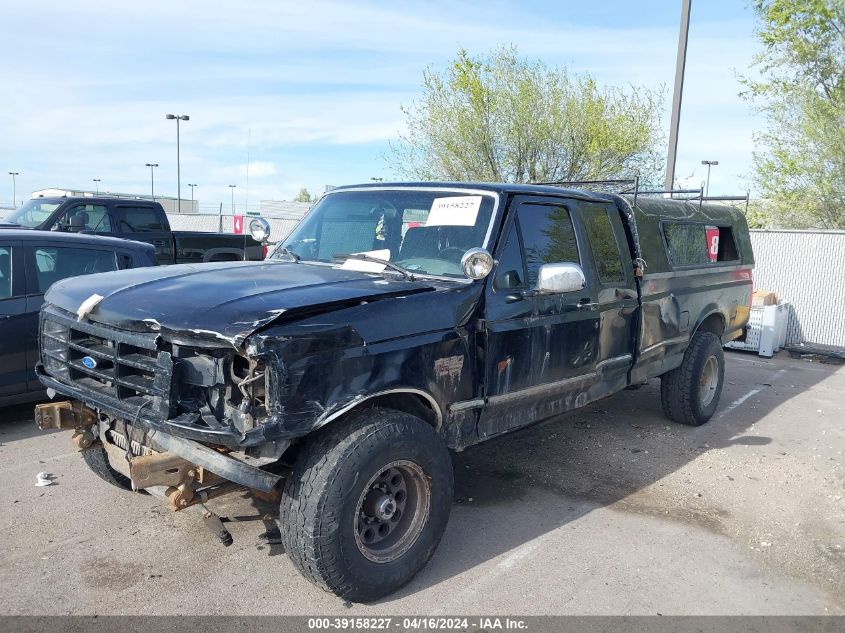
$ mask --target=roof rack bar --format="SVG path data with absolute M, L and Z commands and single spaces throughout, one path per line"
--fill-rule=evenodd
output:
M 558 181 L 536 182 L 531 184 L 544 185 L 560 186 L 581 185 L 607 185 L 630 184 L 635 184 L 638 179 L 618 179 L 596 180 L 566 180 Z
M 695 194 L 697 197 L 701 190 L 699 189 L 676 189 L 672 190 L 643 190 L 635 191 L 627 190 L 622 193 L 630 194 L 634 193 L 643 194 Z

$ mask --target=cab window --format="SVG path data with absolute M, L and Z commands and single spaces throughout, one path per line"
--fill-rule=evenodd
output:
M 66 211 L 59 220 L 56 228 L 71 226 L 71 217 L 76 216 L 81 217 L 83 230 L 98 233 L 110 233 L 112 230 L 107 208 L 103 205 L 91 204 L 76 205 Z
M 0 299 L 5 299 L 12 296 L 12 252 L 10 247 L 4 246 L 0 246 Z
M 625 283 L 625 277 L 620 248 L 613 231 L 608 208 L 596 205 L 583 205 L 581 214 L 592 251 L 599 279 L 604 286 Z
M 43 246 L 32 249 L 36 274 L 37 292 L 44 293 L 53 283 L 69 277 L 118 270 L 117 257 L 113 252 L 82 248 Z
M 165 231 L 161 215 L 155 208 L 142 206 L 119 206 L 121 232 L 158 232 Z
M 570 262 L 581 264 L 580 260 L 574 227 L 568 210 L 562 206 L 524 204 L 519 207 L 517 214 L 517 222 L 521 233 L 527 273 L 527 281 L 530 287 L 536 286 L 540 267 L 545 264 Z

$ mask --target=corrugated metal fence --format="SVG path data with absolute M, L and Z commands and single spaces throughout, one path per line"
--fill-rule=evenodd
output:
M 755 290 L 776 292 L 779 300 L 791 303 L 786 343 L 809 342 L 845 346 L 845 231 L 751 230 L 751 240 L 755 257 L 754 284 Z

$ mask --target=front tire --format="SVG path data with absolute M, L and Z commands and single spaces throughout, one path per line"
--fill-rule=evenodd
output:
M 707 422 L 717 409 L 722 389 L 724 376 L 724 356 L 719 337 L 710 332 L 699 331 L 694 334 L 686 351 L 681 366 L 661 376 L 661 401 L 665 415 L 672 421 L 692 426 L 699 426 Z
M 130 490 L 132 489 L 130 480 L 113 468 L 109 463 L 107 454 L 102 445 L 98 443 L 82 452 L 83 459 L 90 469 L 98 476 L 105 481 L 115 486 L 124 490 Z
M 405 585 L 430 559 L 446 527 L 452 502 L 453 482 L 451 459 L 443 442 L 431 426 L 409 414 L 390 409 L 372 408 L 317 432 L 301 452 L 283 491 L 280 511 L 282 538 L 289 557 L 302 574 L 317 585 L 347 600 L 361 602 L 376 600 Z

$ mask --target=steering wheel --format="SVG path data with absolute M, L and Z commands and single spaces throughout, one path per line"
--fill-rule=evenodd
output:
M 466 251 L 458 247 L 445 247 L 439 254 L 443 256 L 450 261 L 454 261 L 454 262 L 459 264 L 463 256 Z

